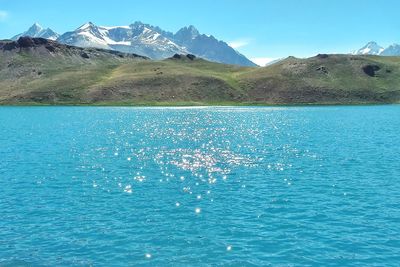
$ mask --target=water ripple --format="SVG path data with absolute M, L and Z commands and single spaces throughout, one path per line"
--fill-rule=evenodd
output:
M 35 108 L 0 108 L 0 258 L 0 266 L 208 266 L 397 266 L 400 261 L 400 212 L 398 205 L 400 194 L 400 173 L 399 148 L 400 106 L 371 107 L 297 107 L 251 108 L 247 107 L 145 108 L 75 108 L 57 107 Z

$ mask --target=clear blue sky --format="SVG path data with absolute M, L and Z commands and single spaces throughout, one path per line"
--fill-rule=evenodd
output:
M 25 30 L 35 22 L 39 22 L 42 26 L 49 27 L 60 33 L 74 29 L 89 20 L 99 25 L 127 25 L 137 20 L 159 26 L 165 30 L 174 31 L 186 25 L 195 25 L 202 33 L 211 34 L 218 38 L 231 43 L 241 52 L 250 58 L 261 57 L 279 58 L 291 55 L 302 57 L 309 56 L 319 53 L 347 52 L 360 47 L 370 40 L 374 40 L 385 46 L 395 42 L 400 42 L 400 0 L 394 0 L 278 0 L 201 0 L 195 1 L 185 0 L 116 0 L 110 1 L 70 0 L 66 1 L 42 0 L 25 1 L 9 0 L 0 0 L 0 38 L 8 38 Z

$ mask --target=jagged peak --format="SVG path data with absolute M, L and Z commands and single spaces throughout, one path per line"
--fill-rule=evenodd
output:
M 96 26 L 95 24 L 89 21 L 90 22 L 87 22 L 79 27 L 77 30 L 85 30 L 89 28 L 92 28 Z
M 196 36 L 200 34 L 196 27 L 192 25 L 188 25 L 190 26 L 186 26 L 180 29 L 177 33 L 177 34 L 180 33 L 189 33 L 194 36 L 195 34 Z
M 198 35 L 199 33 L 198 29 L 194 26 L 193 25 L 189 25 L 187 28 L 189 31 Z
M 363 48 L 368 48 L 366 47 L 375 48 L 382 48 L 378 43 L 374 41 L 371 41 L 367 43 Z
M 175 38 L 182 39 L 194 39 L 200 35 L 199 31 L 192 25 L 188 26 L 186 26 L 182 28 L 175 33 Z
M 169 35 L 173 35 L 173 34 L 162 30 L 162 29 L 157 26 L 154 26 L 150 24 L 142 23 L 141 21 L 137 21 L 129 25 L 129 28 L 136 32 L 155 32 L 159 34 L 165 36 L 163 37 L 168 37 Z
M 379 55 L 384 49 L 384 48 L 374 41 L 371 41 L 369 42 L 361 48 L 352 52 L 352 54 L 359 55 Z
M 132 27 L 130 28 L 134 28 L 146 26 L 149 24 L 146 24 L 140 21 L 136 21 L 128 26 Z
M 31 30 L 39 32 L 39 31 L 43 30 L 43 28 L 39 23 L 35 22 L 28 30 L 28 31 L 32 31 Z

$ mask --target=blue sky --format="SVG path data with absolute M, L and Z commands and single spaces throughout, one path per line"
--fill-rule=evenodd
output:
M 116 0 L 112 1 L 70 0 L 66 1 L 42 0 L 26 1 L 0 0 L 0 39 L 8 38 L 25 30 L 35 22 L 61 33 L 74 29 L 87 21 L 91 21 L 99 25 L 127 25 L 137 20 L 159 26 L 165 30 L 176 31 L 183 26 L 193 24 L 203 33 L 210 34 L 229 43 L 249 58 L 279 58 L 291 55 L 302 57 L 312 56 L 318 53 L 346 53 L 362 46 L 372 39 L 384 46 L 400 41 L 400 0 L 334 0 L 330 1 L 326 0 L 210 0 L 187 1 L 179 0 Z

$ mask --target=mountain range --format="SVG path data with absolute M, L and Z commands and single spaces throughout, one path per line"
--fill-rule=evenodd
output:
M 165 59 L 176 54 L 192 54 L 210 61 L 227 64 L 246 66 L 257 66 L 257 65 L 223 41 L 218 40 L 212 35 L 201 34 L 194 26 L 184 27 L 174 33 L 164 30 L 159 27 L 146 24 L 138 21 L 127 26 L 98 26 L 91 22 L 86 23 L 73 31 L 67 32 L 61 35 L 49 28 L 44 28 L 37 23 L 33 24 L 28 30 L 11 38 L 13 40 L 17 40 L 22 36 L 55 40 L 60 43 L 80 47 L 86 47 L 99 48 L 141 55 L 157 60 Z M 350 53 L 356 55 L 400 56 L 400 44 L 395 44 L 385 48 L 381 46 L 375 41 L 371 41 L 361 48 Z
M 98 26 L 91 22 L 84 24 L 75 30 L 60 35 L 49 28 L 45 29 L 36 23 L 26 31 L 13 37 L 12 40 L 17 40 L 23 36 L 56 40 L 60 43 L 80 47 L 89 47 L 107 49 L 127 53 L 132 53 L 141 55 L 158 60 L 168 58 L 175 54 L 193 54 L 197 56 L 214 62 L 245 66 L 257 66 L 253 62 L 228 45 L 227 43 L 216 39 L 214 36 L 202 34 L 193 26 L 185 27 L 174 33 L 162 30 L 161 28 L 140 22 L 136 22 L 127 26 L 114 26 L 110 27 L 102 26 Z
M 371 55 L 390 56 L 400 56 L 400 46 L 399 44 L 395 44 L 388 46 L 390 47 L 385 48 L 373 41 L 372 41 L 368 43 L 363 47 L 358 50 L 352 52 L 353 55 Z

